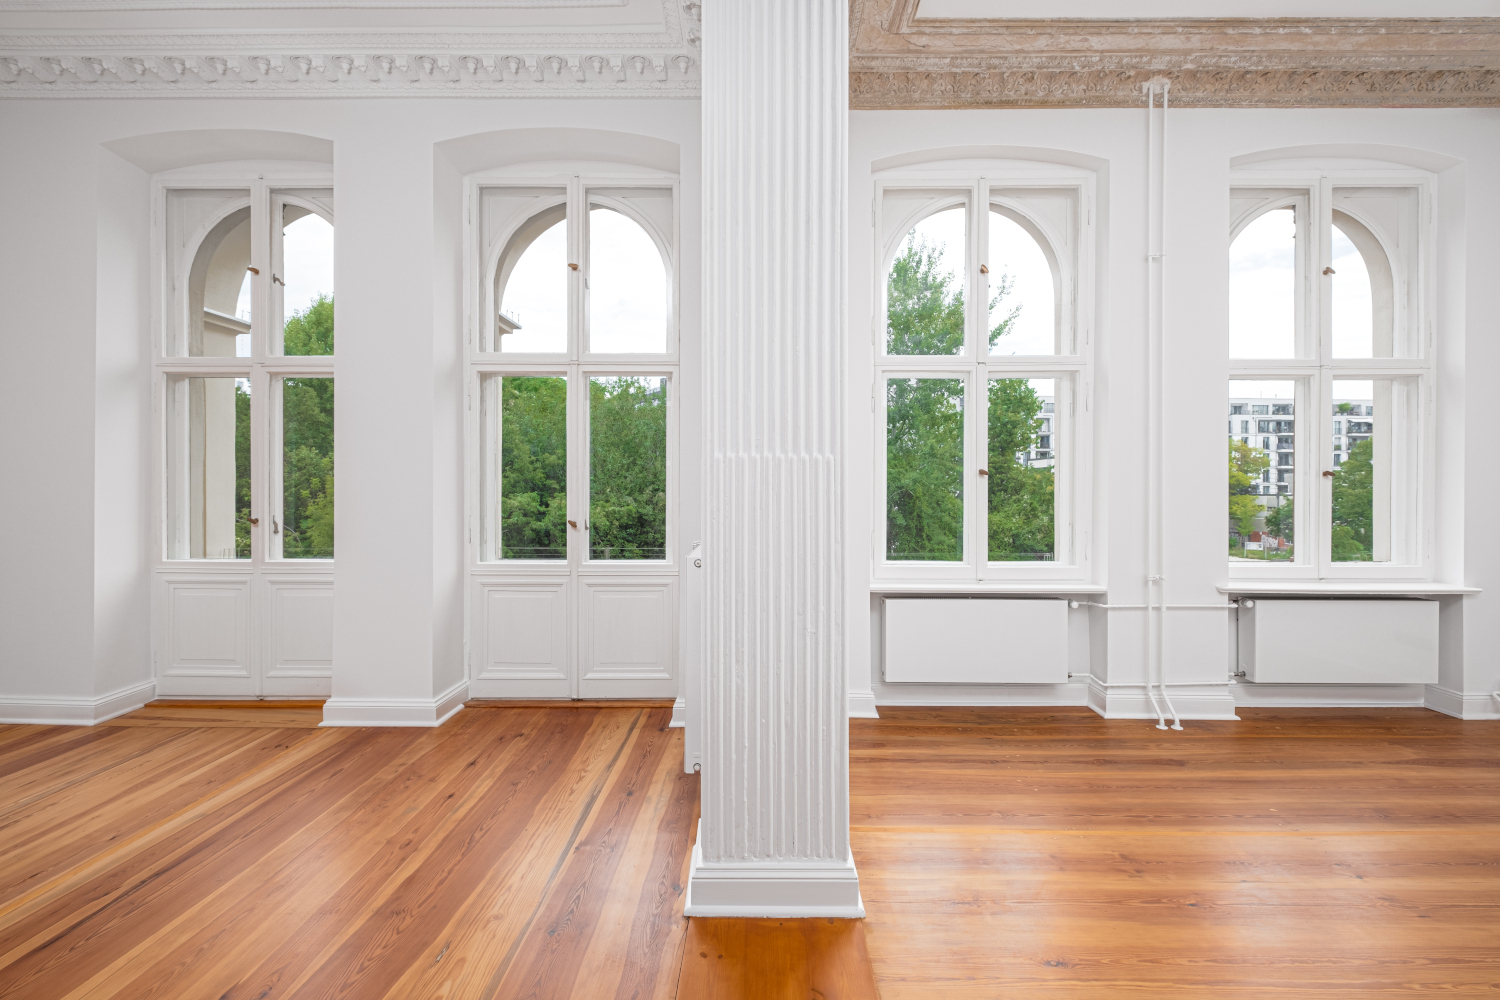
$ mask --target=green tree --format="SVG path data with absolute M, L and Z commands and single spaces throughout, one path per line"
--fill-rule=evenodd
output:
M 282 550 L 286 558 L 332 558 L 334 554 L 334 380 L 330 378 L 286 378 L 282 384 L 283 483 Z M 333 354 L 334 306 L 332 297 L 321 296 L 305 309 L 288 318 L 284 330 L 284 350 L 287 355 L 305 356 Z
M 1332 486 L 1332 515 L 1331 554 L 1334 561 L 1371 561 L 1373 546 L 1373 444 L 1369 438 L 1356 444 L 1334 475 Z
M 1262 508 L 1256 496 L 1261 475 L 1269 466 L 1269 456 L 1245 443 L 1230 439 L 1228 443 L 1228 469 L 1229 517 L 1240 535 L 1249 535 L 1254 529 L 1254 521 L 1262 512 Z
M 961 560 L 963 551 L 963 381 L 955 378 L 889 379 L 886 391 L 887 453 L 887 557 L 893 560 Z M 988 548 L 991 560 L 1051 559 L 1054 548 L 1054 493 L 1052 468 L 1029 468 L 1020 459 L 1042 427 L 1042 401 L 1026 379 L 999 379 L 988 385 Z M 964 297 L 951 270 L 943 266 L 943 251 L 910 234 L 888 275 L 888 353 L 904 355 L 952 355 L 961 352 L 964 342 Z M 991 350 L 1012 328 L 1021 308 L 1018 304 L 990 328 L 988 338 Z M 990 313 L 1013 287 L 1008 275 L 995 276 Z
M 1294 542 L 1294 530 L 1295 522 L 1294 499 L 1291 495 L 1280 497 L 1278 506 L 1270 509 L 1266 516 L 1266 528 L 1274 535 Z
M 250 558 L 251 554 L 251 481 L 250 396 L 247 388 L 236 380 L 235 399 L 236 414 L 235 435 L 236 485 L 235 550 L 236 558 Z
M 286 355 L 301 356 L 328 356 L 334 354 L 334 304 L 331 296 L 320 295 L 307 309 L 295 314 L 285 322 L 283 340 L 283 350 Z
M 614 377 L 590 379 L 590 535 L 593 559 L 664 559 L 666 514 L 666 379 L 658 377 Z
M 507 376 L 500 379 L 501 469 L 500 537 L 502 558 L 565 559 L 567 552 L 566 441 L 566 379 L 558 377 Z

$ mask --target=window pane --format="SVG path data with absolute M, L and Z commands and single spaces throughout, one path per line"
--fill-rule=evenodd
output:
M 1055 506 L 1054 473 L 1058 456 L 1056 445 L 1059 440 L 1056 408 L 1056 379 L 991 379 L 988 388 L 988 544 L 990 561 L 1050 561 L 1055 559 Z
M 1234 358 L 1293 358 L 1296 351 L 1296 290 L 1295 213 L 1291 208 L 1268 211 L 1253 221 L 1236 237 L 1230 251 L 1230 356 Z
M 957 561 L 963 558 L 964 457 L 963 444 L 964 383 L 963 379 L 901 378 L 887 380 L 887 559 Z
M 612 209 L 594 207 L 589 214 L 589 272 L 587 281 L 590 315 L 590 351 L 601 353 L 665 352 L 667 348 L 667 285 L 665 263 L 656 244 L 638 222 Z
M 567 378 L 555 376 L 497 376 L 486 379 L 486 425 L 492 436 L 498 431 L 499 469 L 487 475 L 487 505 L 492 513 L 492 538 L 488 544 L 490 558 L 563 560 L 567 558 L 566 406 Z
M 297 377 L 284 379 L 282 383 L 282 515 L 279 523 L 272 527 L 282 535 L 282 554 L 284 558 L 334 558 L 334 380 L 330 378 Z
M 567 351 L 568 245 L 567 223 L 560 207 L 541 214 L 522 230 L 522 238 L 510 259 L 502 262 L 499 278 L 501 293 L 498 298 L 501 303 L 497 324 L 498 350 L 507 353 L 559 353 Z M 534 225 L 542 230 L 527 242 L 525 233 Z
M 248 559 L 251 555 L 250 521 L 250 389 L 248 380 L 229 377 L 183 377 L 169 382 L 168 469 L 169 476 L 167 557 L 175 559 Z
M 988 351 L 995 355 L 1048 355 L 1058 353 L 1053 273 L 1049 261 L 1034 236 L 1008 216 L 992 210 L 989 216 L 988 276 L 989 292 Z
M 909 233 L 888 274 L 888 355 L 954 355 L 962 352 L 964 344 L 964 296 L 966 265 L 966 209 L 961 207 L 941 211 L 922 219 Z
M 1228 405 L 1231 418 L 1231 434 L 1228 440 L 1228 528 L 1230 561 L 1291 561 L 1294 551 L 1295 419 L 1295 382 L 1230 380 Z M 1247 426 L 1252 433 L 1235 437 L 1235 428 Z M 1253 415 L 1247 422 L 1242 414 Z
M 1332 493 L 1331 559 L 1335 562 L 1415 562 L 1415 546 L 1412 532 L 1415 476 L 1413 434 L 1416 428 L 1416 379 L 1409 378 L 1371 380 L 1337 380 L 1333 382 Z
M 590 559 L 666 559 L 666 378 L 658 376 L 638 377 L 610 377 L 590 378 L 590 506 L 589 517 Z
M 197 248 L 188 283 L 189 324 L 186 355 L 196 357 L 246 357 L 250 355 L 250 277 L 251 227 L 250 208 L 244 208 L 228 215 L 211 228 Z
M 272 283 L 280 281 L 283 324 L 283 354 L 291 356 L 328 355 L 334 354 L 333 281 L 334 227 L 320 215 L 298 205 L 282 204 L 282 261 Z

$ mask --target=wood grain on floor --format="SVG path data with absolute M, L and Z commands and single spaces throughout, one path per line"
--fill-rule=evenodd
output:
M 681 731 L 668 728 L 670 709 L 520 709 L 462 712 L 440 729 L 252 728 L 229 726 L 0 727 L 0 997 L 57 1000 L 145 998 L 352 998 L 673 997 L 685 931 L 681 900 L 697 805 L 697 776 L 682 773 Z
M 878 996 L 866 947 L 862 921 L 826 919 L 744 919 L 691 917 L 690 921 L 677 1000 L 877 1000 Z
M 880 720 L 851 720 L 851 833 L 865 907 L 868 945 L 883 1000 L 955 998 L 1248 998 L 1493 997 L 1500 985 L 1500 723 L 1457 720 L 1421 709 L 1353 711 L 1241 709 L 1242 722 L 1188 722 L 1183 732 L 1159 732 L 1148 722 L 1103 720 L 1085 709 L 882 709 Z

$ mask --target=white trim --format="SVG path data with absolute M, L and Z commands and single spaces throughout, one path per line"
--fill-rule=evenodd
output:
M 1357 708 L 1429 707 L 1424 696 L 1424 686 L 1419 684 L 1393 685 L 1355 684 L 1271 684 L 1240 681 L 1229 688 L 1236 704 L 1241 707 L 1264 708 L 1290 707 Z
M 672 709 L 672 713 L 668 728 L 686 728 L 686 703 L 685 698 L 678 696 L 675 700 Z
M 1491 692 L 1469 693 L 1458 692 L 1439 685 L 1426 685 L 1425 690 L 1425 708 L 1463 720 L 1484 719 L 1500 719 L 1500 702 Z
M 1367 594 L 1409 596 L 1480 594 L 1483 589 L 1454 584 L 1426 584 L 1418 582 L 1386 581 L 1369 581 L 1307 580 L 1303 581 L 1259 582 L 1240 581 L 1216 586 L 1217 592 L 1228 595 L 1270 596 L 1275 595 L 1363 595 Z
M 42 697 L 11 695 L 0 695 L 0 724 L 41 725 L 94 725 L 141 708 L 155 698 L 156 680 L 150 679 L 95 698 L 81 697 Z
M 701 819 L 698 840 L 694 843 L 684 914 L 691 917 L 826 918 L 861 918 L 865 916 L 856 869 L 852 855 L 844 865 L 808 865 L 760 863 L 707 865 L 701 857 Z
M 1227 685 L 1172 683 L 1172 703 L 1175 708 L 1175 717 L 1181 720 L 1224 721 L 1238 721 L 1235 696 L 1226 689 Z M 1158 720 L 1161 715 L 1153 708 L 1145 682 L 1102 685 L 1091 679 L 1088 692 L 1088 707 L 1107 719 L 1127 719 Z
M 468 696 L 468 682 L 466 678 L 436 698 L 386 699 L 330 698 L 324 704 L 323 727 L 439 727 L 462 709 Z
M 855 692 L 851 691 L 848 695 L 848 717 L 878 719 L 879 715 L 876 704 L 875 695 L 871 692 Z

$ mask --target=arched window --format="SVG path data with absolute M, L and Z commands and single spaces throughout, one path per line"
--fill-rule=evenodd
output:
M 596 204 L 589 211 L 589 271 L 586 281 L 589 308 L 588 339 L 590 350 L 596 353 L 663 353 L 666 349 L 668 316 L 666 263 L 660 248 L 640 223 L 621 210 Z
M 1236 358 L 1292 358 L 1297 356 L 1297 272 L 1296 251 L 1297 213 L 1293 206 L 1284 206 L 1265 211 L 1242 228 L 1230 246 L 1230 356 Z
M 1306 178 L 1302 187 L 1235 189 L 1230 197 L 1237 213 L 1230 234 L 1229 530 L 1231 573 L 1239 575 L 1296 575 L 1334 579 L 1361 572 L 1358 564 L 1383 564 L 1395 572 L 1408 572 L 1424 559 L 1419 521 L 1419 445 L 1428 364 L 1419 347 L 1421 335 L 1404 317 L 1400 273 L 1414 271 L 1422 189 L 1419 185 L 1363 186 L 1320 176 Z M 1387 249 L 1399 245 L 1404 258 Z
M 568 231 L 565 205 L 555 205 L 535 214 L 517 229 L 501 258 L 496 277 L 496 301 L 500 302 L 495 331 L 495 349 L 503 353 L 562 353 L 568 349 Z
M 876 574 L 902 578 L 1006 578 L 1051 566 L 1058 575 L 1079 574 L 1083 560 L 1076 541 L 1074 501 L 1088 435 L 1074 421 L 1091 354 L 1074 327 L 1087 194 L 1083 183 L 1004 187 L 981 178 L 961 187 L 897 179 L 879 183 L 885 318 L 884 352 L 878 361 L 876 398 L 883 398 L 880 450 L 884 486 L 879 517 L 886 530 Z

